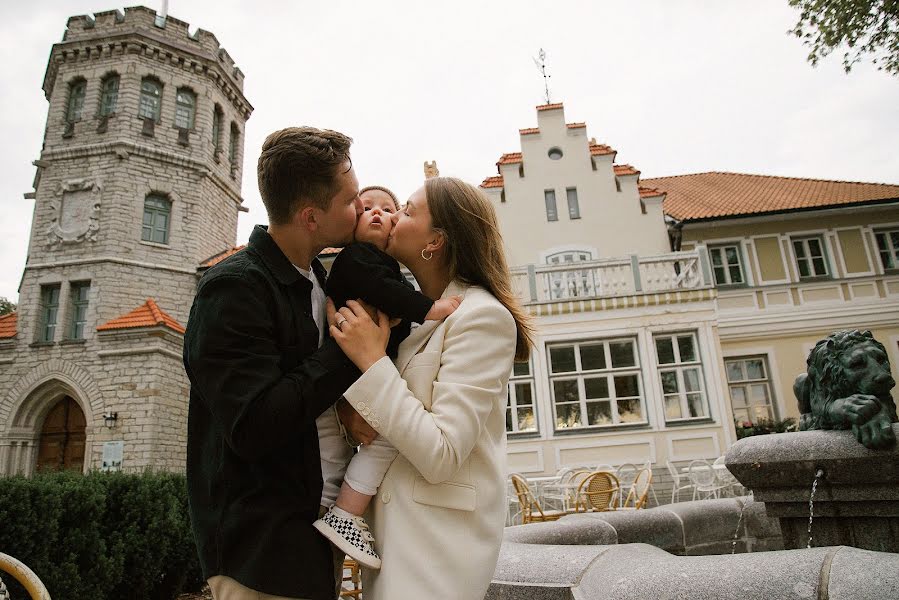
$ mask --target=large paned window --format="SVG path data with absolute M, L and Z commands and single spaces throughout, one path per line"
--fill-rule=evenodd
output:
M 556 431 L 590 427 L 597 427 L 646 422 L 636 339 L 616 339 L 611 340 L 594 340 L 576 343 L 554 344 L 549 346 L 550 380 L 554 411 Z
M 57 284 L 41 286 L 41 302 L 40 323 L 38 333 L 38 341 L 45 342 L 52 342 L 55 337 L 55 333 L 58 317 L 60 294 L 60 285 Z
M 674 422 L 709 417 L 708 405 L 704 388 L 704 380 L 700 354 L 695 333 L 689 332 L 654 336 L 656 352 L 664 399 L 666 422 Z
M 572 219 L 580 219 L 580 215 L 578 197 L 576 188 L 567 188 L 566 191 L 568 204 L 569 218 Z
M 506 432 L 512 434 L 516 433 L 537 432 L 538 426 L 535 407 L 534 380 L 530 362 L 514 362 L 512 373 L 508 384 L 508 395 L 506 415 Z
M 548 221 L 557 221 L 558 219 L 555 191 L 551 189 L 544 190 L 546 214 Z
M 750 422 L 754 423 L 761 419 L 777 419 L 774 403 L 769 371 L 766 356 L 752 356 L 750 357 L 738 357 L 725 359 L 725 365 L 734 419 L 739 422 Z
M 84 333 L 88 304 L 88 299 L 90 288 L 90 282 L 78 282 L 71 284 L 70 288 L 71 306 L 72 316 L 69 333 L 69 339 L 84 339 Z
M 890 231 L 881 231 L 875 233 L 879 253 L 883 268 L 886 270 L 893 269 L 899 269 L 899 230 L 892 230 Z
M 742 266 L 741 253 L 739 245 L 724 245 L 710 247 L 709 252 L 711 259 L 715 280 L 718 286 L 736 285 L 745 284 L 745 279 Z
M 169 228 L 171 209 L 171 202 L 163 196 L 156 194 L 151 194 L 145 198 L 141 240 L 146 241 L 164 244 L 168 243 Z
M 118 75 L 112 74 L 103 79 L 101 85 L 101 91 L 99 113 L 101 117 L 112 115 L 116 112 L 120 79 Z
M 196 94 L 187 88 L 179 88 L 176 93 L 175 127 L 182 129 L 192 129 L 194 125 L 196 105 Z
M 147 77 L 142 80 L 139 107 L 139 116 L 156 122 L 160 121 L 161 111 L 162 85 L 157 79 Z
M 84 105 L 86 90 L 86 81 L 83 79 L 75 79 L 69 86 L 69 92 L 66 111 L 66 122 L 71 123 L 81 120 Z
M 792 242 L 800 278 L 824 277 L 829 275 L 824 249 L 823 241 L 821 237 L 805 237 L 803 238 L 793 238 Z

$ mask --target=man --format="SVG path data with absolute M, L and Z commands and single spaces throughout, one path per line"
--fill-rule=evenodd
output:
M 259 189 L 269 217 L 270 227 L 256 226 L 245 249 L 210 269 L 200 281 L 185 334 L 184 363 L 191 385 L 188 427 L 187 473 L 190 514 L 202 569 L 216 600 L 259 600 L 275 598 L 334 599 L 341 558 L 311 525 L 319 515 L 323 483 L 316 419 L 333 405 L 359 373 L 326 333 L 324 269 L 316 257 L 323 248 L 351 243 L 357 216 L 362 212 L 358 183 L 349 155 L 351 138 L 334 131 L 302 127 L 276 131 L 265 140 L 258 163 Z

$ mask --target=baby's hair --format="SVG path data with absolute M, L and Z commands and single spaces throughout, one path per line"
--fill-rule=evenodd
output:
M 401 209 L 397 198 L 392 191 L 385 187 L 375 185 L 373 186 L 366 186 L 360 190 L 359 195 L 361 198 L 361 195 L 368 191 L 381 191 L 385 193 L 390 196 L 394 203 L 397 211 Z

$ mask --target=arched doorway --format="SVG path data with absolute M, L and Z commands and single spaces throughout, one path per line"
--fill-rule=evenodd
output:
M 85 415 L 76 401 L 72 397 L 65 395 L 48 411 L 41 428 L 36 466 L 37 471 L 62 470 L 83 471 L 86 436 L 86 424 Z

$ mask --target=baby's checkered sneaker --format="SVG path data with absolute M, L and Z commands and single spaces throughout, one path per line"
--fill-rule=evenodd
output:
M 353 515 L 335 506 L 331 507 L 325 515 L 314 522 L 313 526 L 332 543 L 363 566 L 372 569 L 381 569 L 381 560 L 373 548 L 374 539 L 365 520 L 361 517 Z

